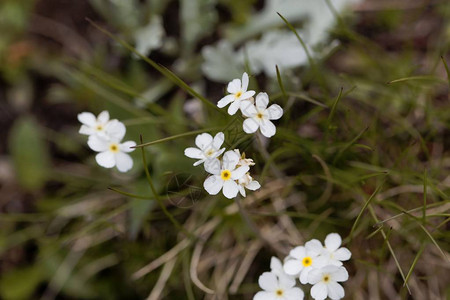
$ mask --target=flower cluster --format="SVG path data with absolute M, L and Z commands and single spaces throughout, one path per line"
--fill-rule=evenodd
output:
M 253 299 L 256 300 L 272 300 L 276 299 L 293 300 L 304 299 L 304 292 L 299 288 L 295 286 L 295 278 L 299 279 L 300 285 L 311 284 L 311 297 L 316 300 L 322 300 L 328 298 L 335 300 L 345 297 L 345 292 L 339 282 L 344 282 L 348 280 L 348 273 L 342 262 L 350 259 L 352 253 L 346 248 L 341 246 L 342 240 L 339 234 L 335 233 L 327 234 L 324 245 L 316 239 L 306 242 L 304 246 L 298 246 L 291 250 L 289 254 L 282 264 L 279 259 L 272 257 L 270 267 L 272 271 L 263 273 L 259 278 L 259 284 L 263 291 L 258 292 Z
M 247 133 L 255 133 L 259 128 L 263 135 L 269 138 L 275 135 L 276 131 L 276 126 L 270 121 L 280 119 L 283 114 L 283 110 L 278 104 L 273 104 L 268 107 L 269 102 L 269 98 L 267 94 L 261 91 L 256 97 L 256 101 L 253 97 L 256 91 L 248 90 L 249 78 L 247 73 L 243 73 L 242 80 L 238 79 L 233 80 L 227 85 L 227 90 L 229 94 L 220 99 L 217 104 L 218 108 L 222 108 L 229 104 L 228 111 L 229 115 L 234 115 L 240 108 L 242 115 L 246 118 L 243 124 L 243 130 Z
M 245 154 L 241 154 L 238 149 L 230 150 L 225 152 L 225 148 L 221 148 L 224 142 L 225 137 L 223 132 L 219 132 L 213 137 L 207 133 L 200 134 L 196 137 L 195 142 L 197 148 L 191 147 L 185 149 L 184 154 L 190 158 L 197 159 L 194 166 L 204 163 L 204 168 L 210 175 L 204 182 L 204 187 L 207 192 L 212 195 L 218 194 L 221 190 L 225 196 L 230 199 L 235 198 L 239 192 L 244 197 L 247 195 L 245 189 L 256 190 L 260 188 L 260 184 L 251 177 L 248 171 L 254 164 L 253 160 L 249 158 L 245 158 Z
M 133 164 L 133 160 L 128 153 L 134 151 L 133 147 L 137 144 L 133 141 L 122 142 L 126 132 L 126 128 L 124 124 L 116 119 L 110 120 L 109 111 L 102 111 L 97 117 L 93 114 L 89 112 L 85 112 L 78 114 L 78 119 L 82 124 L 78 133 L 88 136 L 88 146 L 94 151 L 99 153 L 95 157 L 98 164 L 105 168 L 113 168 L 115 165 L 120 172 L 126 172 L 132 168 Z

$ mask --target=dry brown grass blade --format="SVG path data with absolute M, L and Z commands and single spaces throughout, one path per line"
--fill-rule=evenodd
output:
M 230 294 L 235 294 L 238 290 L 248 271 L 255 257 L 258 253 L 262 247 L 263 244 L 260 241 L 256 240 L 250 244 L 248 248 L 247 252 L 243 260 L 242 261 L 240 266 L 236 273 L 233 281 L 229 289 Z
M 150 294 L 147 298 L 147 300 L 155 300 L 162 299 L 161 295 L 168 280 L 174 268 L 176 262 L 176 258 L 173 258 L 173 259 L 166 262 L 155 286 Z
M 199 263 L 202 251 L 204 246 L 204 242 L 198 242 L 195 247 L 192 256 L 190 268 L 190 276 L 192 281 L 197 287 L 203 291 L 208 294 L 215 294 L 215 291 L 207 287 L 202 283 L 198 277 L 197 271 L 197 267 Z

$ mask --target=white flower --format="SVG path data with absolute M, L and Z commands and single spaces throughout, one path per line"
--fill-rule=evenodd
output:
M 212 195 L 217 195 L 223 187 L 223 193 L 226 197 L 230 199 L 236 197 L 239 190 L 236 180 L 239 180 L 249 170 L 249 166 L 243 166 L 237 167 L 240 158 L 235 152 L 230 150 L 224 153 L 221 164 L 218 160 L 215 161 L 220 163 L 211 163 L 205 164 L 205 170 L 213 175 L 207 178 L 204 183 L 204 187 L 207 192 Z
M 347 248 L 343 247 L 339 248 L 341 246 L 342 240 L 339 234 L 335 233 L 329 233 L 325 239 L 325 245 L 324 250 L 322 255 L 328 258 L 328 263 L 334 265 L 338 266 L 342 266 L 342 261 L 346 261 L 350 259 L 351 253 Z
M 273 273 L 279 277 L 282 276 L 286 276 L 294 280 L 295 282 L 295 276 L 290 275 L 288 274 L 284 271 L 282 262 L 276 257 L 271 257 L 270 266 L 272 274 Z
M 243 101 L 241 104 L 241 110 L 243 114 L 247 119 L 243 123 L 243 130 L 247 133 L 254 133 L 259 128 L 263 135 L 269 138 L 276 134 L 276 126 L 269 120 L 276 120 L 280 118 L 283 114 L 283 110 L 278 104 L 274 104 L 267 108 L 269 101 L 268 94 L 261 92 L 256 97 L 255 105 L 248 101 Z
M 285 262 L 283 266 L 284 271 L 288 274 L 294 276 L 299 275 L 300 282 L 303 284 L 307 284 L 308 273 L 313 269 L 323 267 L 326 263 L 327 259 L 323 256 L 319 256 L 323 253 L 323 247 L 319 240 L 313 239 L 305 244 L 305 246 L 299 246 L 291 250 L 289 254 L 289 258 Z
M 78 114 L 77 118 L 82 124 L 79 130 L 79 133 L 85 135 L 93 135 L 95 134 L 101 136 L 105 136 L 105 130 L 106 126 L 109 122 L 110 117 L 108 111 L 102 111 L 96 118 L 94 114 L 89 112 L 85 112 Z
M 269 272 L 265 272 L 259 277 L 258 284 L 264 290 L 259 292 L 254 296 L 253 300 L 301 300 L 305 297 L 303 291 L 299 288 L 295 287 L 295 280 L 291 278 L 283 276 L 278 277 L 273 273 Z
M 336 282 L 343 282 L 348 280 L 348 273 L 346 269 L 341 266 L 328 265 L 322 268 L 311 270 L 308 275 L 308 282 L 314 286 L 311 289 L 311 295 L 314 299 L 319 300 L 323 300 L 328 296 L 330 299 L 335 300 L 343 298 L 345 296 L 345 292 L 342 286 Z
M 261 187 L 260 183 L 252 178 L 249 173 L 246 173 L 245 175 L 238 179 L 238 186 L 240 194 L 244 197 L 246 197 L 246 195 L 245 188 L 253 191 L 257 190 Z
M 242 101 L 247 99 L 251 97 L 255 94 L 255 91 L 247 91 L 249 80 L 248 74 L 244 72 L 242 77 L 242 81 L 239 79 L 234 79 L 228 84 L 227 91 L 231 94 L 224 97 L 218 101 L 217 105 L 220 109 L 231 103 L 228 109 L 228 114 L 233 115 L 239 110 Z
M 238 165 L 242 166 L 243 165 L 251 166 L 255 165 L 253 159 L 245 157 L 245 153 L 242 153 L 242 156 L 239 149 L 235 149 L 233 150 L 240 158 Z
M 225 148 L 220 149 L 224 141 L 224 135 L 222 132 L 218 132 L 213 139 L 213 137 L 210 134 L 206 133 L 201 134 L 196 137 L 195 142 L 198 148 L 190 147 L 185 149 L 184 153 L 188 158 L 200 159 L 192 165 L 196 166 L 204 162 L 215 158 L 222 154 L 225 150 Z
M 91 149 L 99 153 L 96 156 L 96 160 L 99 165 L 106 168 L 113 168 L 115 165 L 120 172 L 125 172 L 131 169 L 133 165 L 133 160 L 127 153 L 134 151 L 132 147 L 137 145 L 134 141 L 129 141 L 121 143 L 126 131 L 124 124 L 116 120 L 113 120 L 107 124 L 105 130 L 105 136 L 91 135 L 88 140 L 88 144 Z

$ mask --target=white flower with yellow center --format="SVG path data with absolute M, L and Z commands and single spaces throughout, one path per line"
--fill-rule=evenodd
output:
M 322 300 L 328 297 L 333 300 L 337 300 L 342 298 L 345 296 L 345 292 L 342 286 L 337 282 L 344 282 L 348 280 L 348 273 L 346 269 L 342 266 L 327 265 L 327 266 L 317 269 L 311 270 L 308 275 L 308 282 L 314 286 L 311 289 L 311 296 L 316 300 Z
M 255 93 L 255 91 L 247 91 L 249 80 L 248 74 L 244 72 L 242 77 L 242 81 L 239 79 L 235 79 L 231 81 L 228 85 L 227 90 L 230 94 L 224 97 L 218 101 L 217 105 L 220 109 L 231 103 L 228 109 L 228 114 L 233 115 L 239 110 L 242 101 L 251 98 Z
M 269 138 L 276 134 L 276 129 L 275 125 L 270 120 L 276 120 L 282 117 L 283 113 L 283 109 L 277 104 L 273 104 L 268 108 L 269 98 L 267 94 L 261 91 L 256 97 L 255 104 L 253 104 L 249 101 L 242 101 L 241 106 L 241 110 L 243 115 L 247 117 L 243 124 L 243 130 L 247 133 L 252 133 L 256 132 L 259 128 L 262 134 Z
M 217 195 L 222 189 L 225 197 L 231 199 L 237 196 L 239 189 L 238 185 L 236 181 L 240 179 L 249 170 L 249 166 L 241 166 L 237 167 L 240 157 L 233 151 L 231 150 L 224 153 L 222 160 L 222 162 L 218 163 L 205 164 L 205 170 L 213 175 L 207 178 L 204 183 L 204 187 L 207 192 L 212 195 Z
M 131 169 L 133 165 L 133 161 L 131 157 L 128 153 L 134 151 L 133 147 L 137 144 L 133 141 L 128 141 L 121 144 L 121 141 L 125 135 L 126 129 L 123 123 L 116 120 L 113 120 L 107 124 L 105 130 L 105 136 L 91 135 L 88 140 L 88 145 L 93 151 L 99 152 L 95 157 L 98 164 L 105 168 L 113 168 L 115 165 L 120 172 L 126 172 Z
M 201 134 L 196 136 L 195 143 L 198 148 L 192 147 L 187 148 L 183 151 L 185 155 L 190 158 L 199 159 L 192 165 L 196 166 L 208 160 L 211 160 L 218 157 L 220 155 L 225 151 L 225 148 L 220 149 L 224 141 L 224 136 L 223 132 L 219 132 L 213 138 L 210 134 L 206 133 Z
M 246 173 L 246 174 L 237 180 L 240 194 L 244 197 L 246 197 L 246 193 L 245 189 L 248 189 L 253 191 L 257 190 L 261 187 L 260 183 L 252 178 L 249 173 Z
M 259 278 L 258 282 L 260 287 L 264 290 L 259 292 L 254 296 L 253 300 L 302 300 L 304 297 L 304 292 L 299 288 L 295 286 L 295 280 L 286 276 L 278 276 L 271 272 L 264 272 Z
M 102 111 L 96 118 L 94 114 L 88 112 L 84 112 L 80 113 L 77 117 L 79 121 L 82 125 L 79 130 L 79 133 L 85 135 L 89 135 L 87 136 L 94 135 L 105 136 L 105 132 L 106 126 L 110 121 L 109 111 Z
M 324 250 L 322 255 L 328 258 L 328 264 L 339 266 L 343 265 L 342 261 L 348 261 L 351 257 L 351 253 L 348 249 L 344 247 L 340 247 L 342 242 L 340 235 L 336 233 L 331 233 L 326 236 L 324 244 L 325 244 Z
M 323 247 L 319 240 L 313 239 L 305 244 L 305 246 L 299 246 L 291 250 L 289 254 L 289 258 L 285 262 L 283 266 L 284 271 L 288 274 L 294 276 L 298 275 L 301 283 L 306 284 L 307 283 L 308 273 L 313 269 L 322 267 L 327 263 L 327 259 L 321 255 L 323 251 Z

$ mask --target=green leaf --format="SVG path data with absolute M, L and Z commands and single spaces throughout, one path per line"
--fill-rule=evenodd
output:
M 43 273 L 39 267 L 40 266 L 34 265 L 36 266 L 27 267 L 6 272 L 2 276 L 0 283 L 0 294 L 2 299 L 31 299 L 33 293 L 38 285 L 43 279 Z
M 31 117 L 25 116 L 15 122 L 9 136 L 9 146 L 13 159 L 14 166 L 16 171 L 17 178 L 22 187 L 28 190 L 35 190 L 41 188 L 45 183 L 47 179 L 49 166 L 49 156 L 40 125 Z

